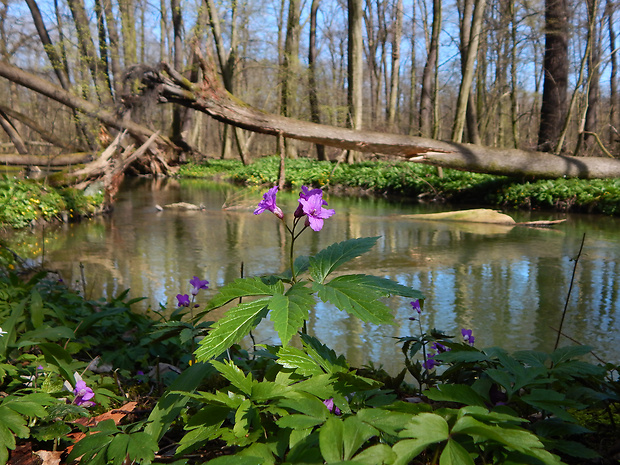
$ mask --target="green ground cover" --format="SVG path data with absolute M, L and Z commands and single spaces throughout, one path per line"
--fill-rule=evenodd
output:
M 291 464 L 357 464 L 361 465 L 606 464 L 616 463 L 620 394 L 618 365 L 588 359 L 592 348 L 567 342 L 550 353 L 526 350 L 509 354 L 500 347 L 478 347 L 475 328 L 464 328 L 454 336 L 428 326 L 422 292 L 382 277 L 341 273 L 339 267 L 373 248 L 378 237 L 355 238 L 332 244 L 310 257 L 295 255 L 295 240 L 302 234 L 317 234 L 334 213 L 324 202 L 319 189 L 302 189 L 297 212 L 285 216 L 277 204 L 277 188 L 271 188 L 258 203 L 258 212 L 283 222 L 290 236 L 290 268 L 282 274 L 239 278 L 211 292 L 204 277 L 192 277 L 185 289 L 179 289 L 176 306 L 139 313 L 131 308 L 139 299 L 128 300 L 126 291 L 111 299 L 90 300 L 66 286 L 56 274 L 24 267 L 8 249 L 0 249 L 0 463 L 37 452 L 65 463 L 97 464 L 154 463 L 233 465 Z M 306 322 L 317 300 L 328 301 L 364 324 L 391 325 L 399 325 L 383 298 L 396 295 L 411 301 L 409 320 L 417 321 L 417 333 L 393 339 L 402 348 L 402 371 L 388 374 L 379 366 L 355 367 L 306 330 Z M 258 345 L 245 351 L 239 344 L 265 319 L 271 320 L 280 340 L 280 345 Z M 209 313 L 227 305 L 224 317 L 212 322 Z
M 286 186 L 295 189 L 304 185 L 333 189 L 347 189 L 351 192 L 363 192 L 374 195 L 404 196 L 415 200 L 444 200 L 451 203 L 486 205 L 494 207 L 536 209 L 598 213 L 613 215 L 620 214 L 620 179 L 598 180 L 565 179 L 545 180 L 527 180 L 444 169 L 444 176 L 439 178 L 436 167 L 403 162 L 372 161 L 350 165 L 304 159 L 286 160 Z M 249 185 L 274 185 L 278 180 L 279 160 L 276 156 L 258 159 L 246 167 L 236 160 L 210 160 L 200 164 L 188 164 L 181 167 L 179 177 L 215 177 Z

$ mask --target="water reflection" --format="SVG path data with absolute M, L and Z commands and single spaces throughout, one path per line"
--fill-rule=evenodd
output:
M 381 236 L 374 250 L 346 265 L 345 271 L 380 275 L 421 290 L 427 296 L 422 324 L 459 335 L 462 327 L 474 329 L 477 346 L 501 345 L 509 350 L 552 348 L 564 304 L 581 238 L 586 233 L 586 246 L 578 267 L 564 332 L 577 341 L 593 345 L 602 358 L 617 362 L 620 358 L 618 312 L 620 308 L 618 261 L 620 250 L 617 232 L 620 221 L 612 218 L 571 216 L 567 222 L 550 229 L 414 221 L 401 215 L 438 209 L 372 199 L 330 197 L 328 207 L 336 209 L 336 215 L 328 220 L 320 233 L 306 231 L 297 242 L 298 254 L 312 255 L 332 243 L 355 237 Z M 155 309 L 175 306 L 174 295 L 189 292 L 189 280 L 194 274 L 211 282 L 212 292 L 240 275 L 242 262 L 246 276 L 280 272 L 287 267 L 288 233 L 271 214 L 251 215 L 263 192 L 195 181 L 131 181 L 124 187 L 113 215 L 47 231 L 46 261 L 62 273 L 68 283 L 80 281 L 80 262 L 84 265 L 88 296 L 115 295 L 130 287 L 132 297 L 148 296 L 146 303 Z M 371 361 L 393 372 L 402 366 L 400 353 L 392 338 L 417 332 L 417 322 L 408 321 L 411 307 L 406 300 L 392 297 L 389 301 L 399 325 L 393 327 L 366 324 L 328 305 L 318 304 L 309 322 L 309 330 L 358 366 Z M 205 205 L 205 211 L 157 211 L 155 207 L 181 201 Z M 285 212 L 292 212 L 296 205 L 296 194 L 279 193 L 278 200 Z M 275 342 L 276 334 L 268 323 L 255 333 L 258 342 Z M 520 215 L 518 220 L 555 219 L 563 215 Z M 239 208 L 221 209 L 225 203 Z

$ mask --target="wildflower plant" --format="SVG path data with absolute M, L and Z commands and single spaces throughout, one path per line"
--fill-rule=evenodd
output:
M 253 214 L 259 215 L 266 211 L 272 212 L 278 220 L 283 222 L 290 236 L 290 267 L 284 274 L 238 279 L 223 287 L 208 303 L 202 315 L 236 300 L 240 302 L 228 311 L 225 316 L 215 323 L 207 336 L 201 340 L 195 354 L 198 361 L 208 361 L 218 356 L 247 335 L 265 318 L 270 316 L 284 349 L 296 333 L 307 333 L 306 323 L 310 311 L 318 300 L 332 303 L 336 308 L 364 321 L 376 324 L 395 324 L 390 308 L 381 299 L 393 295 L 414 299 L 423 299 L 423 295 L 418 291 L 388 279 L 364 274 L 349 274 L 332 277 L 333 273 L 344 264 L 370 250 L 377 243 L 378 237 L 357 238 L 334 244 L 310 257 L 305 256 L 295 257 L 294 249 L 296 240 L 308 229 L 318 233 L 323 227 L 325 222 L 337 212 L 328 208 L 322 190 L 303 186 L 299 196 L 299 202 L 289 225 L 285 214 L 277 204 L 277 185 L 266 192 Z

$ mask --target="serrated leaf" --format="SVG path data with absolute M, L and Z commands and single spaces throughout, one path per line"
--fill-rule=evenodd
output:
M 212 310 L 220 307 L 235 299 L 243 297 L 260 296 L 270 296 L 276 294 L 283 294 L 285 288 L 280 280 L 273 284 L 269 284 L 267 280 L 259 277 L 252 278 L 239 278 L 221 288 L 218 294 L 213 297 L 208 303 L 205 310 Z
M 317 292 L 320 299 L 325 302 L 330 302 L 339 309 L 347 312 L 357 317 L 366 322 L 377 324 L 394 324 L 394 319 L 391 313 L 391 309 L 380 301 L 379 302 L 380 295 L 362 286 L 357 286 L 349 282 L 345 279 L 337 278 L 326 284 L 313 283 L 313 289 Z
M 367 237 L 347 240 L 342 242 L 331 245 L 310 258 L 310 264 L 309 268 L 310 274 L 315 281 L 322 284 L 329 274 L 345 263 L 369 251 L 376 243 L 379 237 Z
M 569 360 L 574 358 L 583 356 L 590 353 L 592 351 L 592 347 L 583 345 L 585 346 L 567 346 L 559 348 L 550 355 L 552 363 L 555 365 L 558 365 Z
M 234 455 L 227 455 L 210 460 L 205 464 L 212 465 L 263 465 L 263 458 L 259 457 L 244 456 Z
M 268 313 L 269 298 L 263 298 L 250 302 L 244 302 L 231 309 L 226 312 L 225 316 L 216 322 L 211 332 L 202 340 L 195 353 L 198 361 L 207 361 L 221 354 L 232 345 L 239 341 L 249 333 Z
M 244 394 L 249 397 L 252 392 L 252 387 L 255 382 L 251 378 L 251 373 L 246 377 L 242 370 L 231 361 L 224 363 L 215 360 L 211 360 L 210 363 L 217 369 L 220 374 L 230 381 L 232 385 L 236 387 Z
M 121 465 L 125 460 L 127 456 L 127 451 L 130 440 L 130 436 L 127 434 L 116 434 L 113 438 L 109 444 L 106 449 L 106 455 L 108 462 L 114 465 Z
M 2 426 L 7 431 L 11 430 L 8 434 L 13 438 L 13 434 L 21 438 L 26 438 L 29 434 L 29 429 L 27 426 L 26 419 L 22 416 L 3 404 L 0 408 L 0 417 Z M 2 437 L 3 441 L 7 441 L 7 437 L 3 432 Z M 9 442 L 13 441 L 13 447 L 8 448 L 14 448 L 14 439 L 9 439 Z
M 377 465 L 392 464 L 396 458 L 396 455 L 390 447 L 386 444 L 376 444 L 364 450 L 352 458 L 353 463 L 365 465 Z
M 269 306 L 271 313 L 270 318 L 274 324 L 274 329 L 278 332 L 282 345 L 286 346 L 291 339 L 301 328 L 304 322 L 308 319 L 309 309 L 313 307 L 315 303 L 311 290 L 299 283 L 297 283 L 288 290 L 285 295 L 278 294 L 274 295 L 270 301 Z
M 449 436 L 449 426 L 445 419 L 439 415 L 432 413 L 421 413 L 412 417 L 406 425 L 404 430 L 399 433 L 399 437 L 408 438 L 414 438 L 425 444 L 432 444 L 446 440 Z
M 359 449 L 367 441 L 378 434 L 378 430 L 375 428 L 363 422 L 355 416 L 350 416 L 344 420 L 344 433 L 343 438 L 344 456 L 344 460 L 349 460 Z
M 307 354 L 311 356 L 326 372 L 331 373 L 348 371 L 349 367 L 348 363 L 343 355 L 337 356 L 336 352 L 321 342 L 316 338 L 307 334 L 302 334 L 301 337 L 304 348 Z
M 150 463 L 154 458 L 155 453 L 160 449 L 157 443 L 151 436 L 144 432 L 138 432 L 130 434 L 130 441 L 128 445 L 127 450 L 130 460 L 138 461 L 140 463 Z
M 464 416 L 459 418 L 452 429 L 452 434 L 458 433 L 487 438 L 519 451 L 526 452 L 533 449 L 543 449 L 543 445 L 537 437 L 530 432 L 520 428 L 511 426 L 488 425 L 470 416 Z
M 354 275 L 345 275 L 334 279 L 337 280 L 345 280 L 352 285 L 361 286 L 385 296 L 392 295 L 396 295 L 408 298 L 424 300 L 424 296 L 421 292 L 410 287 L 402 285 L 392 280 L 376 276 L 361 274 L 356 274 Z
M 281 348 L 278 352 L 278 358 L 276 362 L 283 367 L 294 369 L 304 376 L 310 376 L 324 373 L 324 372 L 315 360 L 303 351 L 294 347 L 288 346 Z

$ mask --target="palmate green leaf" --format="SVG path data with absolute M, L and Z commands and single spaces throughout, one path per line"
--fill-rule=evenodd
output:
M 307 334 L 302 334 L 301 337 L 303 345 L 307 354 L 308 354 L 328 373 L 345 372 L 349 370 L 349 366 L 344 356 L 342 355 L 338 356 L 334 350 L 322 343 L 316 338 Z
M 345 263 L 369 251 L 376 243 L 379 237 L 362 238 L 352 239 L 331 245 L 310 258 L 310 265 L 309 270 L 312 277 L 317 283 L 323 283 L 329 274 Z
M 276 294 L 284 294 L 284 285 L 280 280 L 272 284 L 265 278 L 255 277 L 253 278 L 239 278 L 221 288 L 218 294 L 213 297 L 207 304 L 205 310 L 212 310 L 220 307 L 235 299 L 243 297 L 260 296 L 270 296 Z
M 378 300 L 382 296 L 378 293 L 362 285 L 356 284 L 355 280 L 351 281 L 348 276 L 342 276 L 335 279 L 326 284 L 317 283 L 313 283 L 313 288 L 323 302 L 330 302 L 339 309 L 347 312 L 357 317 L 366 322 L 377 324 L 394 324 L 394 320 L 390 308 Z
M 287 291 L 285 295 L 279 294 L 274 295 L 271 300 L 269 306 L 271 313 L 270 318 L 274 324 L 274 329 L 278 332 L 282 345 L 286 346 L 293 336 L 299 331 L 303 324 L 308 318 L 310 308 L 314 306 L 315 300 L 310 289 L 304 286 L 304 283 L 296 283 Z
M 468 405 L 477 406 L 485 406 L 485 400 L 468 385 L 448 384 L 444 384 L 424 392 L 429 399 L 437 401 L 457 402 Z
M 211 332 L 200 342 L 200 346 L 196 350 L 195 354 L 198 361 L 207 361 L 221 354 L 232 345 L 239 341 L 249 333 L 268 313 L 269 298 L 263 298 L 250 302 L 244 302 L 227 311 L 226 315 L 215 323 Z

